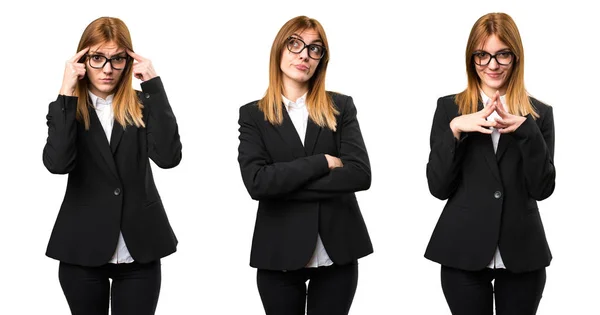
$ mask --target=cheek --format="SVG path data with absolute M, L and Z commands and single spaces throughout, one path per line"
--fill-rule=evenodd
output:
M 512 73 L 512 66 L 511 66 L 506 70 L 505 74 L 506 72 L 505 78 L 507 79 L 511 77 Z
M 119 82 L 121 78 L 123 75 L 124 71 L 119 71 L 114 74 L 116 75 L 114 75 L 116 80 L 115 81 L 115 82 Z
M 311 64 L 310 68 L 311 68 L 310 74 L 313 75 L 318 69 L 320 61 L 318 60 L 312 60 L 311 58 L 310 62 Z
M 484 72 L 483 74 L 483 69 L 478 66 L 475 66 L 475 72 L 476 72 L 479 79 L 482 80 L 483 78 Z
M 88 79 L 93 80 L 95 77 L 96 79 L 96 74 L 94 70 L 96 69 L 90 68 L 89 66 L 87 67 L 86 68 L 86 77 L 87 75 Z

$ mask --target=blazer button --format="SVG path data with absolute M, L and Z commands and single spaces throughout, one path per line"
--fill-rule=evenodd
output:
M 114 195 L 116 196 L 120 195 L 121 191 L 119 188 L 116 188 L 114 191 Z
M 494 198 L 498 199 L 501 198 L 502 194 L 500 191 L 496 191 L 494 194 Z
M 145 93 L 145 98 L 148 99 L 150 98 L 150 94 L 149 93 Z

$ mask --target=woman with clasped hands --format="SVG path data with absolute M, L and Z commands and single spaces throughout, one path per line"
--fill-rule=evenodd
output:
M 553 193 L 555 185 L 553 112 L 551 107 L 528 95 L 524 86 L 524 54 L 519 32 L 511 17 L 503 13 L 490 13 L 480 18 L 472 28 L 466 48 L 467 89 L 461 93 L 439 98 L 430 138 L 431 150 L 427 167 L 427 176 L 430 192 L 439 199 L 448 200 L 429 242 L 425 257 L 441 264 L 441 276 L 442 288 L 451 311 L 456 315 L 471 314 L 476 315 L 493 314 L 494 297 L 497 315 L 535 315 L 545 285 L 546 275 L 545 267 L 550 264 L 551 256 L 536 201 L 546 199 Z
M 85 29 L 78 46 L 78 53 L 67 61 L 62 85 L 58 98 L 50 104 L 47 117 L 48 137 L 43 152 L 43 163 L 49 171 L 56 174 L 69 174 L 66 193 L 47 248 L 47 255 L 60 261 L 59 279 L 72 314 L 91 315 L 108 314 L 110 300 L 113 315 L 124 314 L 154 315 L 159 295 L 161 280 L 160 259 L 176 251 L 177 240 L 171 228 L 154 182 L 149 158 L 162 168 L 176 167 L 181 159 L 181 146 L 177 124 L 161 82 L 150 61 L 134 52 L 129 32 L 125 24 L 117 18 L 103 17 L 94 21 Z M 142 81 L 142 92 L 132 89 L 132 80 L 134 76 Z

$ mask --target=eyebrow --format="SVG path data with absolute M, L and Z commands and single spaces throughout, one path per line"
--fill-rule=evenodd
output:
M 499 50 L 494 53 L 495 54 L 503 52 L 512 52 L 510 48 L 504 48 Z M 487 53 L 492 54 L 492 53 L 482 49 L 479 49 L 474 52 L 483 52 Z
M 93 51 L 95 52 L 91 52 L 91 54 L 96 55 L 108 56 L 105 53 L 97 51 Z M 119 56 L 123 56 L 121 55 L 126 53 L 126 51 L 120 51 L 122 52 L 118 52 L 111 56 L 112 57 Z
M 319 38 L 315 40 L 312 42 L 307 44 L 313 44 L 319 42 L 317 43 L 323 44 L 323 43 L 322 39 Z M 302 40 L 304 40 L 299 34 L 293 33 L 292 36 L 294 36 Z

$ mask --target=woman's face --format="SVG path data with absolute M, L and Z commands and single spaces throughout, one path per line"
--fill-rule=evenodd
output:
M 492 35 L 483 43 L 482 48 L 474 53 L 474 59 L 476 72 L 480 79 L 481 87 L 485 94 L 490 97 L 498 90 L 502 96 L 506 93 L 508 80 L 510 76 L 515 58 L 507 45 L 499 39 L 496 35 Z
M 127 61 L 127 54 L 126 49 L 118 46 L 115 42 L 112 41 L 96 45 L 90 47 L 86 61 L 86 72 L 90 83 L 88 87 L 91 92 L 97 96 L 104 98 L 116 91 L 117 84 L 119 83 Z
M 280 66 L 283 76 L 283 80 L 284 86 L 294 86 L 307 89 L 309 81 L 318 67 L 320 60 L 324 55 L 324 48 L 323 43 L 318 33 L 313 29 L 308 29 L 298 33 L 294 33 L 283 48 Z

